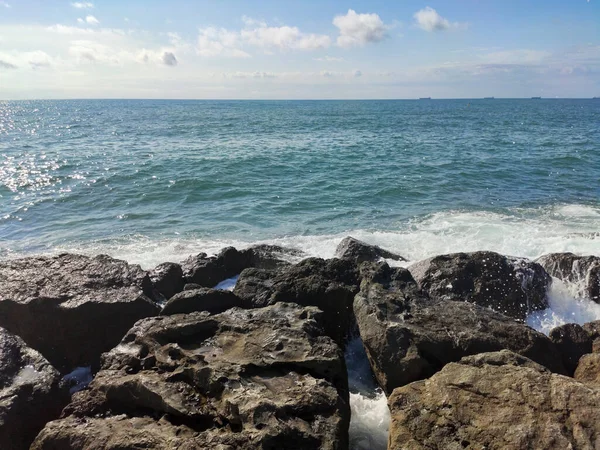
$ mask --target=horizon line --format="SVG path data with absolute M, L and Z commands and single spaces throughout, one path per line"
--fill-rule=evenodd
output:
M 545 97 L 541 96 L 521 97 L 496 97 L 491 96 L 487 97 L 422 97 L 400 98 L 271 98 L 184 98 L 150 97 L 146 98 L 132 97 L 83 97 L 61 98 L 16 98 L 0 99 L 0 102 L 25 101 L 61 101 L 108 100 L 113 101 L 117 100 L 146 101 L 152 100 L 157 101 L 401 101 L 446 100 L 530 100 L 534 99 L 551 100 L 598 100 L 600 97 Z

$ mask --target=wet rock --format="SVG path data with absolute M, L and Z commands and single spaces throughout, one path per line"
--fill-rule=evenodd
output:
M 378 246 L 369 244 L 349 236 L 348 236 L 339 243 L 336 249 L 335 256 L 338 258 L 349 259 L 357 263 L 361 263 L 366 261 L 375 262 L 381 259 L 389 259 L 397 261 L 406 261 L 406 259 L 399 255 L 388 251 Z
M 153 286 L 147 274 L 140 267 L 102 255 L 93 258 L 71 254 L 64 254 L 54 257 L 36 257 L 0 262 L 0 325 L 23 338 L 28 345 L 37 350 L 55 367 L 64 373 L 75 367 L 97 365 L 100 354 L 113 348 L 133 324 L 139 319 L 158 314 L 160 308 L 149 298 L 153 293 Z
M 419 287 L 408 270 L 401 268 L 391 268 L 385 263 L 361 266 L 363 279 L 360 292 L 355 296 L 354 311 L 359 330 L 376 379 L 388 395 L 395 388 L 430 376 L 451 362 L 460 360 L 464 356 L 507 349 L 530 358 L 556 372 L 564 373 L 561 356 L 553 343 L 544 335 L 515 320 L 489 309 L 475 304 L 462 301 L 431 299 Z
M 175 295 L 167 302 L 160 315 L 169 315 L 187 313 L 198 311 L 206 311 L 212 314 L 219 313 L 234 307 L 241 307 L 242 303 L 241 299 L 231 292 L 223 290 L 218 290 L 207 288 L 202 288 L 193 290 L 186 290 Z
M 592 341 L 592 352 L 596 353 L 600 353 L 600 320 L 598 321 L 594 321 L 584 324 L 583 327 L 590 337 Z
M 204 288 L 201 285 L 193 283 L 186 283 L 184 286 L 183 291 L 186 291 L 200 289 Z
M 459 362 L 449 364 L 430 378 L 394 390 L 389 400 L 392 417 L 388 449 L 408 450 L 509 449 L 591 449 L 597 447 L 600 430 L 600 411 L 597 407 L 600 401 L 600 391 L 592 389 L 573 379 L 551 373 L 531 362 L 525 362 L 520 358 L 491 354 L 463 359 Z
M 4 329 L 0 327 L 0 448 L 4 450 L 27 450 L 37 434 L 47 422 L 58 417 L 62 409 L 69 400 L 68 389 L 60 384 L 61 379 L 58 371 L 38 352 L 26 346 L 23 340 Z
M 349 332 L 354 325 L 352 307 L 354 295 L 358 290 L 358 272 L 354 263 L 348 260 L 333 259 L 325 260 L 318 258 L 308 258 L 293 266 L 277 270 L 246 269 L 241 274 L 233 292 L 248 305 L 254 307 L 260 307 L 274 304 L 278 302 L 292 302 L 305 306 L 316 306 L 324 312 L 324 326 L 327 334 L 343 346 Z
M 149 276 L 156 290 L 167 300 L 177 293 L 181 292 L 184 287 L 183 271 L 180 265 L 175 263 L 167 262 L 159 265 L 149 272 Z
M 541 257 L 536 260 L 550 275 L 567 282 L 572 283 L 581 283 L 584 296 L 600 304 L 600 258 L 595 256 L 578 256 L 572 253 L 552 253 Z
M 269 307 L 249 310 L 234 308 L 216 316 L 204 312 L 144 319 L 135 325 L 116 348 L 104 355 L 102 368 L 87 390 L 77 393 L 64 411 L 62 419 L 49 423 L 37 437 L 31 449 L 124 449 L 157 448 L 273 449 L 280 448 L 313 449 L 347 449 L 349 416 L 347 377 L 342 352 L 330 338 L 324 336 L 320 323 L 323 313 L 316 308 L 281 303 Z
M 540 265 L 523 258 L 514 258 L 487 251 L 469 253 L 457 253 L 433 257 L 409 266 L 409 270 L 422 289 L 426 291 L 432 299 L 466 301 L 491 308 L 498 312 L 523 321 L 530 312 L 544 309 L 548 307 L 546 291 L 551 282 L 551 278 Z
M 303 254 L 298 250 L 285 248 L 273 245 L 259 245 L 243 250 L 238 250 L 233 247 L 227 247 L 220 251 L 218 255 L 209 257 L 204 253 L 189 257 L 182 264 L 184 276 L 187 283 L 193 283 L 205 287 L 214 287 L 221 281 L 239 274 L 245 269 L 252 267 L 266 269 L 274 269 L 290 265 L 288 259 L 297 259 Z
M 568 374 L 572 375 L 577 367 L 580 358 L 584 355 L 592 351 L 592 340 L 590 334 L 581 326 L 577 324 L 571 323 L 554 328 L 549 335 L 550 339 L 555 343 L 562 356 L 563 362 Z

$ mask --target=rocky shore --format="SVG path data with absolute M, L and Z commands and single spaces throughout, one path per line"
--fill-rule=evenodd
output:
M 339 244 L 335 259 L 308 258 L 298 250 L 266 245 L 240 250 L 228 247 L 215 256 L 195 255 L 180 263 L 166 262 L 149 271 L 104 255 L 92 257 L 71 254 L 0 261 L 0 448 L 4 450 L 133 449 L 322 449 L 375 448 L 377 439 L 352 442 L 350 399 L 355 388 L 344 353 L 351 342 L 361 344 L 371 369 L 368 382 L 378 385 L 387 396 L 390 417 L 388 449 L 592 449 L 600 446 L 600 322 L 566 324 L 552 330 L 548 337 L 526 325 L 527 315 L 548 308 L 548 290 L 555 279 L 580 283 L 591 301 L 600 302 L 600 258 L 563 253 L 546 255 L 535 261 L 487 252 L 441 255 L 407 266 L 402 256 L 348 237 Z M 223 281 L 236 277 L 233 290 L 216 289 Z

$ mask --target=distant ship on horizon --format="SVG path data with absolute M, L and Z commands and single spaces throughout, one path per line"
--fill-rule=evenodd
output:
M 422 97 L 420 98 L 418 99 L 420 100 L 431 100 L 431 97 Z
M 539 96 L 535 97 L 531 97 L 531 99 L 538 100 L 542 98 Z
M 487 100 L 494 99 L 495 99 L 495 97 L 491 96 L 493 97 L 485 97 L 483 98 Z

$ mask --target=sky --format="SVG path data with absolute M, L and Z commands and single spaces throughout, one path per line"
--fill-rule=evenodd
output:
M 265 0 L 261 1 L 245 0 L 103 0 L 81 1 L 45 0 L 0 0 L 0 99 L 93 98 L 242 99 L 343 99 L 520 97 L 600 97 L 600 0 L 454 0 L 436 1 L 388 0 Z

